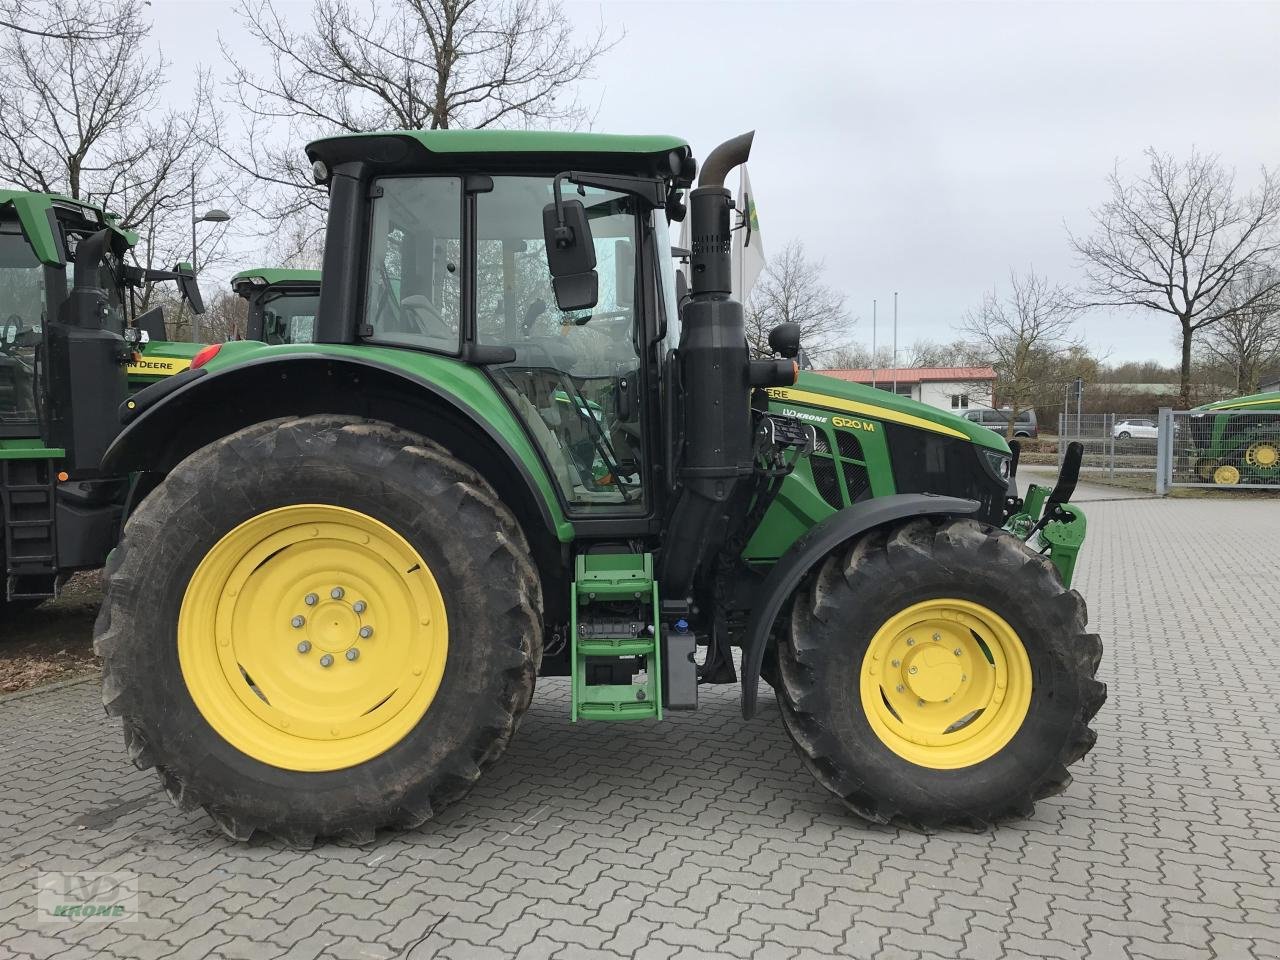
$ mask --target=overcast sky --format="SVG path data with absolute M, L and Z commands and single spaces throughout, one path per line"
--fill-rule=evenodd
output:
M 888 342 L 891 294 L 900 292 L 899 342 L 951 339 L 954 321 L 1012 268 L 1030 267 L 1068 284 L 1078 277 L 1065 229 L 1087 230 L 1089 209 L 1105 199 L 1104 177 L 1115 163 L 1136 172 L 1146 145 L 1185 155 L 1193 146 L 1219 155 L 1245 187 L 1256 181 L 1259 166 L 1280 164 L 1280 3 L 897 3 L 608 0 L 565 4 L 587 30 L 599 23 L 625 36 L 580 94 L 599 106 L 594 128 L 604 132 L 677 134 L 689 139 L 700 158 L 721 140 L 750 128 L 758 131 L 750 165 L 766 250 L 802 238 L 810 253 L 825 260 L 829 283 L 846 293 L 856 323 L 850 339 L 870 343 L 872 298 L 880 301 L 880 343 Z M 185 76 L 198 60 L 221 72 L 213 35 L 221 32 L 253 63 L 263 55 L 239 42 L 230 4 L 211 0 L 154 0 L 155 35 L 172 64 L 172 95 L 180 99 Z M 1094 314 L 1082 320 L 1090 345 L 1113 360 L 1177 359 L 1168 315 Z M 311 4 L 295 2 L 280 5 L 302 23 Z

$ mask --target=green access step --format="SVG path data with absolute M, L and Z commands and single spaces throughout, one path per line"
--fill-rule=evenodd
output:
M 582 554 L 575 559 L 575 579 L 571 587 L 571 720 L 630 720 L 662 717 L 659 591 L 653 573 L 653 559 L 651 553 Z M 629 661 L 616 667 L 625 673 L 631 666 L 630 658 L 644 658 L 644 683 L 592 683 L 588 659 L 611 668 L 610 661 Z

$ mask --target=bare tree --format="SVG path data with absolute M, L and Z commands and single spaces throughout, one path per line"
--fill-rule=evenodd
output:
M 262 74 L 241 61 L 240 42 L 221 45 L 231 71 L 230 100 L 244 124 L 243 149 L 224 151 L 228 160 L 256 178 L 270 200 L 265 211 L 273 222 L 310 214 L 310 232 L 293 240 L 291 252 L 309 256 L 326 201 L 324 191 L 313 186 L 309 165 L 297 145 L 322 136 L 385 129 L 503 128 L 553 125 L 575 127 L 589 121 L 589 113 L 574 95 L 575 84 L 591 75 L 599 59 L 615 44 L 600 26 L 580 40 L 573 19 L 556 0 L 316 0 L 308 30 L 293 29 L 271 0 L 239 0 L 238 10 L 247 36 L 267 54 L 273 66 Z
M 111 34 L 111 19 L 105 9 L 98 10 L 99 17 L 85 15 L 88 9 L 76 11 L 76 16 L 62 18 L 50 17 L 46 5 L 38 0 L 0 0 L 0 28 L 6 29 L 31 36 L 50 38 L 69 38 L 74 37 L 84 40 L 100 40 L 109 38 Z
M 1280 359 L 1280 286 L 1273 268 L 1251 274 L 1230 288 L 1226 295 L 1226 302 L 1234 308 L 1222 320 L 1209 328 L 1201 340 L 1202 360 L 1224 366 L 1233 378 L 1235 393 L 1240 394 L 1256 393 L 1262 373 Z M 1270 289 L 1270 295 L 1258 293 Z
M 1070 237 L 1086 273 L 1088 305 L 1137 307 L 1167 313 L 1179 323 L 1181 342 L 1180 396 L 1184 406 L 1190 402 L 1193 335 L 1198 331 L 1252 305 L 1227 296 L 1233 284 L 1280 254 L 1280 175 L 1263 168 L 1258 188 L 1245 196 L 1236 193 L 1233 171 L 1226 170 L 1216 158 L 1193 152 L 1185 161 L 1147 149 L 1148 171 L 1135 179 L 1122 179 L 1118 168 L 1108 177 L 1112 197 L 1093 213 L 1094 231 L 1089 238 Z M 1273 283 L 1255 289 L 1256 299 L 1270 298 L 1280 286 L 1280 274 Z
M 48 31 L 9 31 L 0 36 L 0 111 L 6 119 L 0 127 L 0 176 L 28 190 L 61 193 L 97 204 L 117 216 L 122 227 L 139 230 L 142 240 L 134 255 L 144 266 L 170 266 L 178 259 L 189 259 L 189 211 L 194 187 L 197 205 L 218 203 L 228 188 L 226 172 L 206 166 L 212 106 L 207 76 L 201 75 L 191 102 L 183 110 L 163 109 L 160 102 L 166 63 L 144 52 L 152 28 L 144 17 L 142 0 L 109 3 L 98 0 L 48 0 L 39 7 Z M 217 251 L 211 248 L 201 260 L 208 264 Z
M 854 324 L 846 308 L 846 297 L 823 282 L 824 262 L 808 259 L 802 241 L 793 240 L 770 260 L 753 290 L 745 307 L 747 338 L 754 358 L 771 356 L 768 340 L 769 331 L 779 323 L 794 322 L 801 326 L 801 341 L 807 355 L 816 366 L 824 362 L 826 354 L 845 343 Z
M 1008 293 L 1002 294 L 998 286 L 985 295 L 980 305 L 969 310 L 960 325 L 962 333 L 997 372 L 996 392 L 1001 402 L 1010 407 L 1009 430 L 1010 437 L 1019 412 L 1032 406 L 1054 361 L 1067 355 L 1080 342 L 1073 330 L 1073 307 L 1070 291 L 1031 270 L 1022 275 L 1010 270 Z

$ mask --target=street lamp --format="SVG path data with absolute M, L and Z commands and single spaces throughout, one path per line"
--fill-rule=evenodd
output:
M 195 185 L 195 178 L 193 173 L 191 185 L 191 213 L 192 217 L 191 234 L 191 267 L 193 275 L 197 274 L 197 238 L 196 227 L 200 222 L 225 223 L 231 219 L 231 214 L 219 208 L 213 208 L 198 216 L 195 209 L 196 196 Z M 193 342 L 200 342 L 199 315 L 193 315 Z

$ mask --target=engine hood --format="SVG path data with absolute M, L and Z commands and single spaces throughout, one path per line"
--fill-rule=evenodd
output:
M 990 449 L 1007 452 L 1009 448 L 1005 438 L 995 432 L 955 414 L 879 389 L 810 372 L 802 372 L 794 386 L 768 390 L 771 400 L 776 403 L 830 413 L 897 423 L 913 428 L 966 440 Z

